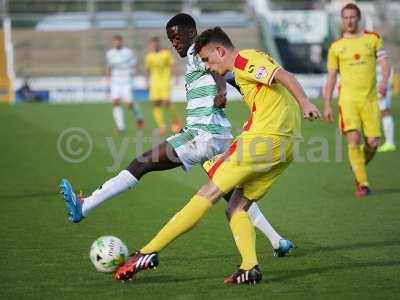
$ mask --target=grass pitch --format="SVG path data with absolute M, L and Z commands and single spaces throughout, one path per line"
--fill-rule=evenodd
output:
M 125 241 L 131 251 L 143 246 L 176 211 L 184 205 L 206 179 L 199 167 L 186 174 L 180 169 L 146 175 L 138 186 L 94 211 L 85 221 L 77 225 L 68 223 L 64 204 L 59 195 L 57 185 L 62 177 L 69 178 L 77 189 L 81 189 L 87 194 L 128 164 L 137 152 L 150 148 L 154 142 L 151 137 L 152 120 L 147 123 L 144 146 L 140 148 L 131 116 L 124 112 L 130 130 L 123 136 L 114 135 L 110 105 L 105 104 L 83 105 L 30 105 L 0 106 L 0 227 L 1 248 L 0 299 L 258 299 L 356 299 L 398 299 L 400 292 L 400 152 L 378 154 L 368 169 L 374 195 L 361 200 L 354 198 L 353 179 L 348 165 L 346 144 L 335 135 L 336 124 L 328 125 L 322 122 L 303 123 L 305 140 L 300 146 L 298 160 L 283 175 L 259 204 L 271 222 L 282 235 L 293 240 L 298 247 L 289 258 L 272 258 L 270 245 L 261 234 L 257 234 L 257 249 L 264 280 L 259 286 L 227 286 L 222 283 L 224 277 L 235 271 L 240 259 L 224 216 L 225 202 L 221 201 L 196 228 L 176 241 L 160 254 L 161 263 L 157 271 L 140 273 L 134 281 L 124 284 L 115 281 L 111 275 L 96 272 L 89 260 L 88 254 L 91 243 L 101 235 L 114 235 Z M 88 133 L 92 142 L 92 151 L 85 161 L 73 163 L 63 158 L 60 152 L 69 154 L 68 160 L 79 161 L 90 147 L 84 136 L 76 137 L 64 145 L 59 141 L 61 134 L 71 127 L 82 128 Z M 243 103 L 230 103 L 227 112 L 234 125 L 235 135 L 247 116 L 247 109 Z M 395 121 L 400 125 L 399 100 L 393 100 Z M 150 104 L 143 104 L 146 119 L 151 120 Z M 321 146 L 328 143 L 329 152 L 321 154 Z M 400 130 L 397 126 L 397 142 L 400 143 Z M 182 115 L 185 108 L 182 103 L 178 108 Z M 121 156 L 123 161 L 114 161 L 116 156 Z

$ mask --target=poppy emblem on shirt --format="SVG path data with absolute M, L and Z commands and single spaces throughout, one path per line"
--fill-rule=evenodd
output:
M 265 67 L 262 67 L 258 68 L 255 74 L 256 79 L 260 80 L 266 77 L 267 75 L 267 69 L 266 71 Z
M 357 60 L 359 60 L 361 56 L 360 57 L 360 53 L 359 55 L 358 53 L 354 55 L 354 59 Z

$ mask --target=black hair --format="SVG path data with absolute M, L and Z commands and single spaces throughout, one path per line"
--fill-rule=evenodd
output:
M 189 15 L 184 13 L 181 13 L 176 15 L 169 20 L 166 25 L 166 29 L 170 28 L 174 26 L 182 26 L 188 28 L 192 28 L 196 29 L 196 23 L 192 16 Z
M 215 28 L 208 29 L 204 31 L 196 38 L 195 42 L 194 53 L 197 54 L 201 51 L 202 48 L 209 44 L 214 42 L 222 45 L 228 48 L 234 48 L 234 46 L 228 35 L 219 27 L 213 27 Z

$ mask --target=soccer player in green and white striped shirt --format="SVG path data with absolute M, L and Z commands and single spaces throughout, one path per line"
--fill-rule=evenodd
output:
M 89 212 L 105 201 L 137 185 L 142 176 L 149 172 L 172 169 L 181 166 L 186 172 L 195 165 L 204 163 L 217 155 L 225 152 L 231 144 L 232 138 L 230 123 L 226 117 L 223 108 L 226 102 L 226 81 L 218 75 L 209 73 L 199 56 L 193 54 L 194 41 L 197 35 L 195 20 L 187 14 L 178 14 L 168 21 L 166 27 L 167 35 L 173 46 L 181 57 L 187 57 L 187 68 L 185 78 L 186 83 L 187 109 L 186 125 L 180 133 L 170 137 L 165 141 L 133 160 L 127 168 L 103 184 L 88 197 L 84 198 L 76 196 L 68 180 L 63 179 L 60 186 L 68 209 L 69 220 L 75 223 L 79 222 L 87 216 Z M 274 250 L 274 255 L 282 256 L 288 253 L 293 247 L 292 242 L 284 239 L 273 229 L 259 209 L 255 202 L 248 211 L 254 226 L 262 231 L 268 238 Z M 229 202 L 229 193 L 226 197 Z

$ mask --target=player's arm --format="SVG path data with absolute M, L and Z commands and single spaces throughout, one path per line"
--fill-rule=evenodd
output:
M 150 64 L 148 55 L 146 55 L 144 61 L 144 66 L 145 80 L 146 88 L 149 89 L 150 75 L 150 66 L 149 66 Z
M 339 68 L 339 58 L 336 52 L 334 44 L 332 44 L 328 52 L 328 56 L 327 67 L 328 71 L 327 80 L 323 93 L 324 101 L 324 117 L 325 121 L 331 122 L 333 121 L 332 104 L 332 96 L 336 85 L 337 75 Z
M 328 69 L 327 81 L 324 90 L 323 94 L 324 100 L 324 117 L 325 121 L 332 122 L 333 122 L 332 103 L 332 97 L 334 89 L 336 85 L 337 77 L 337 70 L 333 69 Z
M 294 97 L 299 104 L 299 105 L 302 110 L 304 118 L 310 120 L 318 119 L 321 115 L 317 107 L 309 100 L 302 87 L 298 81 L 293 74 L 287 71 L 280 67 L 276 72 L 273 80 L 279 82 L 288 89 L 288 90 Z
M 111 64 L 109 56 L 109 52 L 107 52 L 105 57 L 106 59 L 106 78 L 108 87 L 110 86 L 111 80 L 112 71 Z
M 387 89 L 389 81 L 390 75 L 390 65 L 387 53 L 384 47 L 382 38 L 378 36 L 376 40 L 375 48 L 376 54 L 376 58 L 379 64 L 381 69 L 382 79 L 380 83 L 378 88 L 380 93 L 383 97 L 386 96 Z
M 391 70 L 391 69 L 388 57 L 386 56 L 378 60 L 381 69 L 382 79 L 379 85 L 379 92 L 382 96 L 386 96 L 388 86 Z
M 214 107 L 223 108 L 226 106 L 226 100 L 227 102 L 226 95 L 226 82 L 223 76 L 221 76 L 213 72 L 210 72 L 216 83 L 218 92 L 216 96 L 214 98 Z

